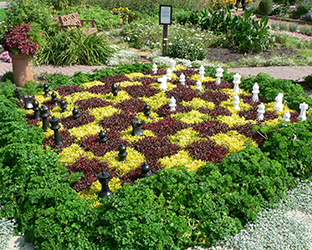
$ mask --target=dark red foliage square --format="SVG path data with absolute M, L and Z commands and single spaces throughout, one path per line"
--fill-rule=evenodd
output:
M 74 103 L 79 107 L 79 110 L 86 110 L 92 108 L 104 107 L 107 106 L 112 105 L 112 103 L 100 98 L 92 97 L 94 98 L 79 100 Z
M 212 121 L 208 120 L 205 121 L 197 124 L 193 124 L 192 126 L 196 131 L 200 132 L 203 136 L 204 137 L 209 138 L 209 137 L 219 133 L 225 133 L 229 131 L 230 129 L 230 127 L 225 123 L 221 123 L 217 121 L 213 120 Z

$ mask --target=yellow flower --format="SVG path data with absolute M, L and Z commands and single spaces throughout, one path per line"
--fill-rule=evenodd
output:
M 167 87 L 166 91 L 169 91 L 177 87 L 177 86 L 169 82 L 167 82 Z M 157 82 L 151 84 L 151 86 L 155 88 L 162 89 L 160 87 L 160 83 L 155 83 Z
M 238 152 L 244 149 L 245 148 L 244 144 L 247 142 L 251 142 L 254 147 L 257 147 L 257 145 L 252 139 L 247 137 L 243 135 L 238 133 L 237 131 L 231 130 L 224 134 L 225 133 L 219 133 L 209 138 L 214 141 L 219 145 L 225 146 L 229 148 L 229 152 L 232 153 Z
M 148 130 L 141 130 L 143 131 L 143 135 L 141 136 L 133 136 L 131 135 L 132 131 L 132 125 L 125 130 L 120 132 L 121 136 L 122 139 L 125 140 L 130 143 L 137 142 L 135 141 L 141 140 L 147 137 L 155 137 L 155 135 L 152 131 Z
M 145 163 L 145 157 L 140 153 L 130 147 L 128 147 L 126 151 L 128 154 L 125 161 L 119 161 L 119 157 L 118 155 L 119 151 L 111 151 L 107 153 L 102 157 L 97 158 L 102 161 L 108 161 L 109 163 L 109 168 L 113 168 L 112 169 L 116 168 L 119 174 L 123 176 L 132 170 L 138 168 L 144 161 Z
M 115 113 L 119 113 L 122 111 L 118 109 L 111 106 L 107 106 L 105 107 L 101 107 L 89 109 L 88 110 L 92 116 L 93 115 L 95 117 L 95 121 L 93 122 L 98 122 L 104 118 L 105 117 L 109 117 L 115 114 Z
M 151 107 L 152 110 L 154 110 L 160 107 L 165 104 L 169 103 L 170 99 L 166 97 L 165 93 L 163 92 L 161 92 L 157 94 L 150 97 L 144 97 L 138 99 L 141 99 L 147 104 Z
M 130 81 L 123 81 L 125 82 L 120 82 L 116 83 L 117 86 L 124 87 L 135 85 L 142 85 L 142 83 L 137 81 L 134 82 Z
M 111 101 L 114 103 L 116 103 L 124 101 L 129 99 L 133 99 L 132 98 L 126 91 L 119 91 L 117 95 L 118 96 L 113 96 L 113 94 L 111 93 L 107 93 L 109 94 L 104 95 L 104 99 Z
M 84 137 L 90 135 L 95 135 L 99 133 L 102 129 L 102 127 L 95 122 L 91 123 L 89 123 L 78 127 L 74 127 L 74 128 L 67 130 L 70 132 L 71 136 L 75 136 L 77 137 L 77 141 L 81 140 Z
M 172 114 L 171 116 L 178 119 L 179 120 L 186 123 L 190 124 L 202 122 L 209 119 L 209 116 L 205 114 L 201 113 L 200 112 L 196 110 L 192 110 L 192 111 L 186 113 L 182 113 Z
M 191 106 L 196 109 L 200 108 L 201 107 L 212 109 L 216 108 L 215 107 L 215 104 L 211 102 L 206 101 L 200 98 L 193 98 L 192 100 L 188 102 L 184 101 L 183 101 L 180 103 L 184 106 Z
M 75 103 L 77 101 L 84 99 L 90 99 L 94 97 L 98 98 L 102 98 L 104 96 L 97 94 L 91 93 L 87 91 L 83 91 L 85 92 L 77 92 L 70 95 L 68 95 L 65 97 L 64 98 L 67 103 L 67 105 L 71 105 Z
M 203 78 L 205 79 L 200 79 L 200 74 L 196 74 L 190 77 L 192 78 L 189 79 L 193 80 L 197 80 L 195 81 L 200 80 L 203 82 L 216 81 L 216 79 L 212 77 L 208 77 L 210 76 Z
M 106 85 L 102 82 L 100 81 L 91 81 L 93 82 L 88 82 L 80 85 L 81 89 L 86 89 L 90 88 L 94 86 L 102 85 Z
M 181 150 L 176 154 L 169 157 L 168 156 L 163 158 L 159 160 L 164 168 L 171 168 L 175 166 L 184 166 L 190 171 L 197 171 L 199 167 L 200 167 L 206 164 L 206 162 L 201 160 L 194 160 L 187 151 Z
M 137 72 L 133 73 L 125 74 L 125 76 L 131 79 L 145 77 L 147 76 L 142 73 L 135 73 Z
M 176 134 L 175 134 L 168 137 L 169 141 L 170 141 L 179 145 L 182 147 L 184 147 L 192 143 L 198 139 L 199 137 L 199 132 L 193 130 L 193 128 L 189 128 L 178 131 Z
M 78 144 L 74 143 L 72 145 L 66 148 L 64 148 L 60 155 L 60 161 L 64 163 L 71 164 L 76 162 L 79 157 L 84 156 L 88 156 L 89 159 L 95 158 L 92 152 L 85 152 Z
M 250 122 L 254 124 L 256 124 L 256 121 L 254 120 L 247 120 L 243 117 L 240 117 L 240 116 L 236 114 L 232 114 L 231 116 L 218 116 L 216 119 L 217 121 L 222 122 L 227 124 L 231 127 L 233 127 L 235 125 L 244 125 Z

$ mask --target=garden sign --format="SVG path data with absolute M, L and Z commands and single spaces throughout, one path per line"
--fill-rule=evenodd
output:
M 163 24 L 163 50 L 162 55 L 165 56 L 167 55 L 168 39 L 168 25 L 171 25 L 172 23 L 172 6 L 170 5 L 160 5 L 159 20 L 159 22 L 162 26 Z

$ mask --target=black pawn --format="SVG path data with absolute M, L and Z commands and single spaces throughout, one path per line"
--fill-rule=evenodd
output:
M 79 110 L 75 107 L 74 108 L 72 112 L 73 116 L 74 121 L 75 120 L 77 120 L 80 116 Z
M 65 100 L 63 99 L 61 99 L 60 102 L 60 107 L 62 110 L 62 112 L 66 112 L 67 111 L 66 107 L 67 109 L 67 104 Z
M 119 149 L 119 154 L 118 152 L 119 160 L 120 161 L 125 161 L 126 159 L 126 157 L 128 153 L 126 151 L 126 146 L 122 144 L 121 144 L 118 149 Z
M 102 187 L 102 189 L 98 196 L 99 198 L 103 198 L 110 195 L 112 192 L 109 187 L 110 175 L 108 172 L 103 172 L 98 175 L 99 181 L 101 183 Z
M 33 106 L 32 102 L 31 102 L 34 97 L 30 95 L 26 94 L 25 94 L 23 98 L 24 99 L 25 109 L 30 110 L 34 107 Z
M 14 91 L 14 93 L 17 98 L 21 103 L 23 100 L 21 92 L 21 89 L 20 88 L 16 88 Z
M 145 104 L 144 109 L 144 114 L 147 118 L 149 121 L 151 119 L 150 114 L 151 114 L 150 107 L 148 104 Z
M 33 102 L 33 108 L 34 114 L 33 119 L 40 120 L 40 115 L 39 106 L 39 102 L 35 99 Z
M 50 91 L 49 88 L 48 84 L 46 82 L 43 86 L 45 94 L 44 95 L 45 97 L 49 97 L 50 96 L 49 91 Z
M 106 134 L 102 129 L 99 134 L 99 140 L 101 143 L 105 143 L 108 139 L 107 135 Z
M 51 97 L 52 97 L 51 102 L 52 100 L 53 105 L 58 106 L 57 100 L 58 102 L 57 94 L 54 92 L 52 92 Z
M 58 118 L 54 116 L 49 120 L 49 121 L 51 125 L 51 128 L 54 132 L 54 141 L 56 146 L 59 146 L 63 144 L 63 140 L 60 134 L 59 130 L 61 126 L 59 124 L 59 118 Z
M 149 166 L 145 161 L 142 165 L 141 170 L 141 174 L 139 175 L 143 178 L 151 175 L 151 171 Z
M 144 120 L 138 121 L 135 119 L 131 119 L 131 123 L 133 130 L 131 134 L 132 136 L 136 135 L 137 136 L 141 136 L 143 135 L 143 131 L 139 128 L 146 123 L 145 122 Z
M 117 96 L 118 90 L 118 88 L 116 84 L 114 82 L 112 85 L 112 90 L 113 96 Z
M 44 105 L 42 105 L 39 109 L 40 113 L 40 117 L 42 120 L 42 128 L 44 132 L 46 132 L 49 126 L 48 118 L 49 114 L 48 111 L 48 107 Z

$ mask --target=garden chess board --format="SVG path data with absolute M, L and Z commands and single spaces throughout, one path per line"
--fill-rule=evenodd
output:
M 234 84 L 223 80 L 219 85 L 214 84 L 216 79 L 209 77 L 204 78 L 195 70 L 178 67 L 168 78 L 166 70 L 158 69 L 156 73 L 149 72 L 125 74 L 103 78 L 99 81 L 89 82 L 79 85 L 71 85 L 59 86 L 53 91 L 40 92 L 35 97 L 39 104 L 47 106 L 50 120 L 53 116 L 59 118 L 60 132 L 63 142 L 61 146 L 56 146 L 54 140 L 54 131 L 49 128 L 45 134 L 44 144 L 47 149 L 51 148 L 56 149 L 60 157 L 60 161 L 64 163 L 70 173 L 78 172 L 83 174 L 80 181 L 75 182 L 72 187 L 83 197 L 93 192 L 93 198 L 100 189 L 98 175 L 103 171 L 111 173 L 110 189 L 120 188 L 126 182 L 132 184 L 140 177 L 142 164 L 147 163 L 152 173 L 163 168 L 170 168 L 176 166 L 184 166 L 189 170 L 195 171 L 210 161 L 216 164 L 229 154 L 243 149 L 246 142 L 250 142 L 254 146 L 260 145 L 264 138 L 258 133 L 252 130 L 253 125 L 262 123 L 273 125 L 280 123 L 284 113 L 289 110 L 291 122 L 296 122 L 299 112 L 290 110 L 286 105 L 281 112 L 274 110 L 274 102 L 269 102 L 262 98 L 255 102 L 251 94 L 239 88 L 239 109 L 234 108 L 233 101 L 234 94 L 233 90 Z M 32 119 L 35 111 L 29 110 L 26 119 L 33 124 L 42 127 L 42 121 L 38 119 Z M 262 102 L 265 107 L 264 120 L 257 121 L 257 108 Z M 144 132 L 142 136 L 132 135 L 133 131 L 132 121 L 137 122 L 144 121 L 136 128 Z M 120 145 L 125 145 L 127 154 L 124 161 L 120 161 L 119 150 Z M 185 83 L 181 84 L 180 79 L 182 72 L 185 77 Z M 159 78 L 167 76 L 167 81 L 163 83 Z M 201 91 L 198 86 L 200 81 Z M 166 84 L 164 89 L 161 84 Z M 47 92 L 51 95 L 46 97 Z

